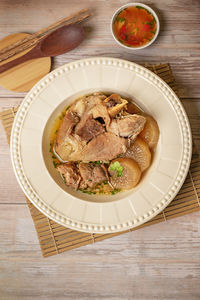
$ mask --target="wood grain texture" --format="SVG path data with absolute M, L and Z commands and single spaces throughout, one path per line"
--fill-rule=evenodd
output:
M 199 299 L 200 254 L 199 249 L 200 245 L 199 234 L 200 223 L 199 212 L 175 219 L 163 224 L 159 224 L 101 242 L 93 245 L 89 245 L 58 256 L 42 259 L 37 239 L 27 206 L 21 205 L 1 205 L 0 220 L 1 236 L 3 241 L 0 245 L 1 275 L 2 273 L 0 289 L 2 299 L 122 299 L 193 299 Z
M 13 67 L 6 71 L 0 74 L 0 85 L 6 89 L 16 92 L 24 92 L 28 91 L 43 77 L 50 71 L 51 65 L 51 57 L 44 57 L 42 58 L 32 59 L 25 62 L 14 67 Z M 7 36 L 0 41 L 0 50 L 9 45 L 29 36 L 29 34 L 21 33 L 18 33 Z M 27 53 L 31 49 L 29 49 L 15 55 L 8 59 L 0 63 L 2 65 L 15 59 Z
M 87 19 L 90 15 L 88 9 L 84 9 L 74 14 L 60 20 L 32 34 L 28 34 L 28 35 L 16 41 L 9 45 L 7 45 L 2 49 L 0 51 L 0 62 L 4 61 L 9 58 L 16 54 L 37 44 L 43 37 L 47 35 L 51 32 L 65 25 L 69 25 L 82 22 L 82 21 Z
M 15 178 L 11 167 L 9 150 L 5 135 L 0 124 L 0 278 L 0 299 L 110 299 L 131 299 L 142 300 L 166 299 L 195 300 L 200 298 L 200 288 L 199 284 L 200 274 L 200 213 L 195 213 L 117 237 L 89 246 L 83 247 L 61 255 L 45 259 L 41 258 L 40 248 L 25 200 Z M 138 62 L 168 62 L 172 65 L 173 73 L 179 85 L 184 104 L 190 120 L 195 140 L 200 150 L 200 92 L 199 88 L 200 72 L 200 48 L 199 21 L 200 2 L 196 0 L 191 0 L 188 8 L 188 0 L 156 0 L 152 2 L 148 0 L 144 2 L 155 8 L 159 14 L 161 22 L 161 30 L 158 40 L 149 48 L 135 52 L 127 52 L 115 43 L 111 36 L 109 26 L 111 16 L 118 7 L 125 3 L 120 0 L 98 1 L 86 0 L 78 1 L 60 0 L 56 1 L 48 0 L 31 0 L 27 1 L 19 0 L 1 0 L 0 9 L 0 38 L 16 32 L 34 32 L 68 15 L 86 7 L 92 7 L 94 16 L 87 23 L 87 37 L 81 46 L 69 53 L 58 57 L 54 60 L 53 68 L 76 59 L 97 55 L 119 57 Z M 20 103 L 26 93 L 13 93 L 0 87 L 0 103 L 1 109 L 9 108 Z

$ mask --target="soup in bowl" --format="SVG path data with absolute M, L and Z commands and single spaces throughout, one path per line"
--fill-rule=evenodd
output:
M 143 111 L 130 99 L 125 99 L 116 93 L 108 94 L 101 92 L 96 92 L 89 95 L 85 95 L 79 98 L 62 110 L 53 123 L 50 138 L 49 150 L 52 156 L 52 162 L 55 168 L 59 173 L 65 184 L 67 186 L 74 190 L 91 195 L 114 195 L 119 192 L 129 190 L 137 186 L 143 174 L 151 165 L 153 154 L 156 148 L 159 136 L 159 129 L 156 121 L 150 116 Z
M 139 3 L 130 3 L 123 6 L 118 9 L 114 14 L 112 18 L 111 25 L 111 31 L 114 38 L 117 43 L 126 48 L 135 50 L 144 48 L 150 45 L 154 42 L 158 35 L 159 31 L 159 20 L 156 14 L 149 6 Z

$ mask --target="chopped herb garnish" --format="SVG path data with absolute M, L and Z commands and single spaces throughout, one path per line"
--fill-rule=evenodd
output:
M 53 164 L 56 169 L 57 164 L 54 160 L 53 163 Z
M 115 21 L 117 21 L 121 22 L 125 21 L 125 18 L 121 17 L 116 17 Z
M 137 9 L 144 9 L 144 7 L 140 6 L 136 6 Z
M 53 164 L 55 168 L 63 163 L 60 162 L 57 162 L 53 160 Z
M 157 23 L 155 17 L 151 14 L 155 23 Z
M 120 189 L 115 189 L 111 191 L 112 196 L 113 195 L 121 191 Z
M 101 161 L 91 161 L 91 163 L 93 163 L 95 165 L 100 165 L 104 163 Z
M 53 151 L 52 144 L 50 144 L 49 152 L 52 153 L 53 153 Z
M 86 189 L 78 189 L 82 192 L 88 194 L 96 194 L 96 192 L 95 191 L 91 191 Z
M 150 22 L 144 22 L 144 24 L 149 25 L 150 25 L 151 30 L 153 27 L 153 21 Z
M 111 163 L 109 169 L 113 171 L 116 171 L 117 177 L 121 177 L 122 176 L 123 166 L 120 166 L 122 165 L 118 162 L 120 161 L 116 161 L 113 163 Z
M 152 15 L 147 9 L 143 7 L 143 8 L 148 14 Z
M 103 188 L 99 186 L 98 188 L 98 186 L 94 189 L 96 190 L 90 190 L 90 188 L 80 189 L 81 188 L 77 189 L 83 193 L 91 195 L 91 194 L 95 195 L 96 194 L 109 194 L 113 195 L 121 191 L 121 189 L 116 189 L 109 191 L 105 192 Z

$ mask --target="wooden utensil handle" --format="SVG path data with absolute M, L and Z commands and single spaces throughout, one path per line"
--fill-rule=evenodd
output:
M 32 51 L 32 50 L 22 56 L 19 57 L 7 63 L 0 66 L 0 73 L 2 73 L 15 66 L 19 64 L 23 63 L 28 60 L 36 58 L 38 58 L 38 52 L 36 51 Z M 35 49 L 36 48 L 32 49 L 35 50 Z
M 82 9 L 81 11 L 63 19 L 41 30 L 37 32 L 14 43 L 0 50 L 0 62 L 5 60 L 14 55 L 31 47 L 35 45 L 46 35 L 62 26 L 67 25 L 78 23 L 83 22 L 81 21 L 87 20 L 90 15 L 90 13 L 88 9 Z

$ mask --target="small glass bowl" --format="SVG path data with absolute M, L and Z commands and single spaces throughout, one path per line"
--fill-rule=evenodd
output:
M 151 45 L 156 39 L 159 33 L 160 27 L 160 23 L 157 15 L 153 9 L 146 5 L 141 3 L 128 3 L 128 4 L 121 6 L 113 15 L 111 21 L 111 32 L 114 39 L 119 45 L 127 49 L 132 50 L 136 50 L 143 49 Z M 156 33 L 155 34 L 152 40 L 148 43 L 144 45 L 137 47 L 135 47 L 127 46 L 122 43 L 116 38 L 113 28 L 114 21 L 117 15 L 123 10 L 128 7 L 132 7 L 133 6 L 140 6 L 144 8 L 152 14 L 156 21 L 157 25 Z

